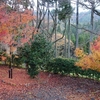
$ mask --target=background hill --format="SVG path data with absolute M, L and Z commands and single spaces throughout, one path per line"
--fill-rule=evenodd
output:
M 83 12 L 79 13 L 79 23 L 81 24 L 90 23 L 91 16 L 91 12 L 89 11 L 87 12 Z M 75 23 L 76 21 L 76 14 L 75 12 L 72 16 L 72 22 Z M 98 21 L 100 18 L 100 16 L 98 16 L 94 14 L 94 21 Z

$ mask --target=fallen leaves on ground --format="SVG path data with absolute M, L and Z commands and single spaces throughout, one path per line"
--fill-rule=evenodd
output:
M 33 79 L 28 75 L 26 70 L 24 69 L 13 68 L 13 77 L 12 79 L 8 78 L 8 72 L 9 68 L 5 66 L 0 66 L 0 100 L 100 100 L 100 82 L 88 79 L 76 78 L 78 77 L 63 76 L 55 74 L 53 74 L 46 72 L 40 72 L 39 75 L 35 76 L 37 77 Z

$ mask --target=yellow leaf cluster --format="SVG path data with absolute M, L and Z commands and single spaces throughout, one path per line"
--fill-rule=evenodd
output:
M 76 63 L 75 65 L 81 67 L 82 69 L 86 69 L 90 68 L 91 61 L 90 61 L 89 57 L 85 56 L 82 58 L 77 62 Z
M 91 54 L 85 55 L 87 54 L 84 54 L 83 50 L 81 50 L 78 48 L 76 48 L 75 53 L 76 57 L 79 57 L 79 61 L 77 61 L 75 65 L 81 67 L 83 69 L 90 69 L 95 70 L 99 72 L 100 72 L 100 38 L 96 38 L 98 39 L 96 40 L 95 41 L 91 46 Z
M 85 56 L 85 54 L 83 50 L 79 48 L 77 48 L 76 47 L 75 52 L 76 57 L 83 58 L 81 57 Z

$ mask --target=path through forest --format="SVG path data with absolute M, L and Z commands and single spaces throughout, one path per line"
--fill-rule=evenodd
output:
M 0 66 L 0 100 L 100 100 L 100 82 L 95 81 L 87 79 L 77 78 L 73 77 L 65 76 L 50 74 L 46 72 L 41 72 L 36 78 L 32 79 L 27 73 L 25 69 L 20 69 L 14 68 L 13 71 L 13 79 L 9 79 L 8 76 L 8 67 Z

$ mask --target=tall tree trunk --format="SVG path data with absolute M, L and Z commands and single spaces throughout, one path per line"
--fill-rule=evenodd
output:
M 91 31 L 93 32 L 94 31 L 93 26 L 94 14 L 94 3 L 92 3 L 91 6 L 92 6 L 91 13 L 91 23 L 90 21 L 91 27 Z M 94 34 L 90 33 L 90 37 L 89 46 L 89 53 L 91 53 L 90 47 L 91 49 L 91 43 L 93 40 L 93 35 Z
M 32 10 L 33 14 L 32 12 L 33 16 L 35 15 L 34 10 L 35 12 L 34 8 L 34 4 L 30 6 L 32 6 Z M 35 31 L 33 31 L 32 34 L 32 39 L 33 41 Z M 34 25 L 34 20 L 32 20 L 32 26 L 36 27 Z M 32 0 L 32 3 L 34 3 L 34 0 Z
M 70 29 L 70 18 L 68 18 L 68 58 L 70 58 L 70 45 L 71 39 L 71 35 L 70 32 L 71 34 Z
M 68 50 L 67 48 L 68 52 L 68 58 L 70 58 L 70 44 L 71 40 L 71 36 L 70 32 L 71 34 L 70 29 L 70 17 L 69 15 L 68 22 L 68 34 L 67 32 L 68 36 Z M 71 2 L 71 0 L 69 0 L 69 5 Z
M 54 25 L 55 29 L 55 41 L 57 40 L 57 29 L 56 31 L 57 25 L 57 12 L 55 11 L 55 23 L 54 21 L 55 27 Z M 57 43 L 55 42 L 55 59 L 57 56 Z M 55 10 L 58 10 L 57 9 L 57 1 L 55 1 Z
M 69 41 L 66 41 L 67 37 L 67 20 L 65 18 L 65 44 L 64 48 L 65 46 L 64 51 L 65 58 L 67 58 L 67 42 Z
M 49 1 L 47 2 L 48 14 L 48 18 L 47 29 L 47 30 L 49 34 L 49 14 L 50 16 L 49 9 Z
M 79 0 L 77 0 L 76 7 L 77 7 L 76 14 L 76 49 L 79 45 L 79 42 L 78 44 L 79 38 L 78 30 L 79 18 Z
M 26 0 L 25 7 L 26 10 L 28 7 L 28 0 Z
M 39 1 L 37 0 L 37 13 L 36 24 L 36 29 L 38 27 L 39 19 Z

